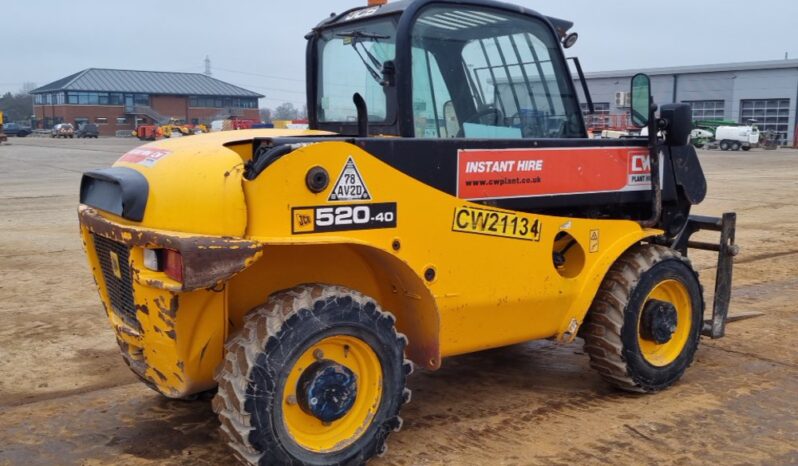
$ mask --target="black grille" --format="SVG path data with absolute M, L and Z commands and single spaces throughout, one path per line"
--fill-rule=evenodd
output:
M 107 291 L 113 311 L 127 322 L 137 328 L 139 327 L 133 298 L 132 281 L 129 264 L 129 248 L 125 245 L 95 234 L 93 238 L 97 255 L 99 259 Z M 120 279 L 114 271 L 114 262 L 112 258 L 112 253 L 117 256 Z

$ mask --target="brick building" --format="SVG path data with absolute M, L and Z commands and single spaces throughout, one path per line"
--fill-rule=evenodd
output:
M 34 112 L 37 127 L 47 129 L 58 123 L 80 124 L 90 122 L 96 123 L 102 135 L 113 135 L 120 131 L 132 131 L 139 124 L 164 124 L 172 118 L 195 124 L 232 117 L 259 120 L 258 99 L 264 96 L 202 74 L 101 69 L 90 68 L 31 91 L 34 96 Z

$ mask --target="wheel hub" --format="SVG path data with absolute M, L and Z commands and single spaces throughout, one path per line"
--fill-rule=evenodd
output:
M 298 382 L 297 401 L 304 412 L 326 423 L 335 421 L 345 416 L 350 410 L 354 404 L 357 396 L 357 377 L 349 368 L 330 360 L 322 360 L 313 363 L 303 372 Z
M 641 337 L 647 340 L 652 341 L 658 344 L 663 344 L 669 342 L 677 328 L 678 323 L 677 318 L 677 311 L 673 304 L 668 302 L 652 299 L 647 302 L 643 310 L 640 327 Z

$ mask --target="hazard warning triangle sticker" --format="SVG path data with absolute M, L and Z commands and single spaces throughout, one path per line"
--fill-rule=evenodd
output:
M 342 201 L 365 200 L 371 200 L 371 197 L 363 179 L 356 166 L 352 157 L 349 157 L 328 199 L 330 201 Z

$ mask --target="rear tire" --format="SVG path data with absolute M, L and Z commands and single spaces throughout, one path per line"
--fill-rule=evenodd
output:
M 730 144 L 729 142 L 724 140 L 725 141 L 721 141 L 720 145 L 720 149 L 723 151 L 728 151 L 730 148 Z
M 227 342 L 225 360 L 216 377 L 219 387 L 212 407 L 219 417 L 223 435 L 237 457 L 245 463 L 262 465 L 289 464 L 338 465 L 361 464 L 384 451 L 387 436 L 401 427 L 400 408 L 411 396 L 404 383 L 413 366 L 403 358 L 407 338 L 396 332 L 394 316 L 383 311 L 373 300 L 357 292 L 338 286 L 312 284 L 273 294 L 265 304 L 247 314 L 242 332 Z M 318 409 L 336 407 L 336 417 L 326 421 Z M 337 379 L 326 378 L 331 367 L 335 367 Z M 317 393 L 325 393 L 320 404 Z M 333 393 L 335 398 L 327 398 L 326 393 Z
M 688 260 L 672 249 L 655 245 L 640 245 L 632 248 L 619 258 L 607 274 L 588 314 L 582 333 L 591 364 L 607 382 L 623 390 L 635 392 L 655 392 L 667 388 L 679 379 L 692 362 L 699 343 L 704 309 L 703 295 L 698 276 Z M 675 315 L 668 339 L 650 329 L 657 324 L 650 324 L 661 304 L 672 306 Z M 666 341 L 658 344 L 657 339 Z
M 741 143 L 735 141 L 735 142 L 732 143 L 731 148 L 734 151 L 738 151 L 740 150 L 742 146 Z

